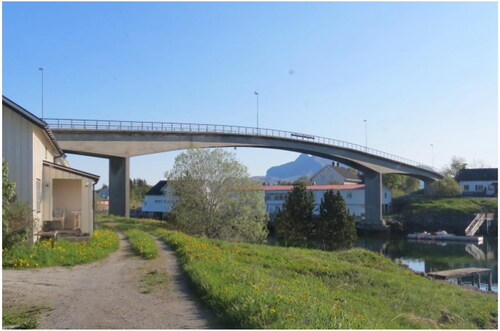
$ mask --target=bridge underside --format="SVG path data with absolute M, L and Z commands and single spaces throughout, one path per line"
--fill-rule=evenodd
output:
M 203 148 L 218 147 L 248 147 L 284 150 L 313 155 L 343 163 L 361 171 L 365 174 L 365 222 L 368 227 L 380 228 L 383 223 L 382 218 L 381 200 L 382 194 L 382 174 L 393 173 L 412 176 L 427 182 L 441 178 L 441 175 L 429 170 L 355 150 L 307 141 L 293 140 L 284 138 L 230 134 L 188 133 L 124 132 L 68 130 L 53 130 L 59 144 L 65 152 L 84 155 L 102 157 L 110 159 L 110 213 L 127 216 L 129 212 L 128 203 L 128 185 L 129 161 L 130 157 L 185 149 L 193 147 Z M 112 199 L 112 192 L 118 198 Z

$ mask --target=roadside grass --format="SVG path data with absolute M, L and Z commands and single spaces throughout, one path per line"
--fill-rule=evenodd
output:
M 140 256 L 145 259 L 155 259 L 158 255 L 158 250 L 156 242 L 151 236 L 144 232 L 136 229 L 131 229 L 124 232 L 131 246 L 132 250 L 135 254 Z
M 203 298 L 225 322 L 238 328 L 291 329 L 349 329 L 353 328 L 374 329 L 453 328 L 460 329 L 497 328 L 497 297 L 464 290 L 452 285 L 434 281 L 418 276 L 378 254 L 361 249 L 333 252 L 252 244 L 230 243 L 189 236 L 179 232 L 156 228 L 153 234 L 161 238 L 174 249 L 187 275 L 200 292 Z
M 39 326 L 38 319 L 38 315 L 43 311 L 51 310 L 49 308 L 41 306 L 35 306 L 26 310 L 20 311 L 15 311 L 4 307 L 2 310 L 2 325 L 3 329 L 7 328 L 24 329 L 35 329 Z
M 42 241 L 32 245 L 26 245 L 16 246 L 9 250 L 5 249 L 2 250 L 2 264 L 3 268 L 31 268 L 53 266 L 69 266 L 91 262 L 106 257 L 110 253 L 117 250 L 119 246 L 119 238 L 114 231 L 107 229 L 93 231 L 89 241 L 77 242 L 71 242 L 61 238 L 55 242 L 54 247 L 51 246 L 51 242 L 47 240 Z

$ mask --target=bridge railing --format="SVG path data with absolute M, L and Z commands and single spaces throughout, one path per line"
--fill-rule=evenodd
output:
M 131 121 L 109 120 L 65 119 L 45 118 L 44 120 L 48 125 L 52 129 L 90 130 L 109 131 L 132 131 L 165 132 L 176 132 L 217 133 L 283 138 L 304 141 L 349 149 L 377 156 L 431 171 L 438 172 L 436 169 L 418 162 L 364 146 L 340 140 L 300 133 L 273 129 L 228 125 L 188 123 L 162 122 Z

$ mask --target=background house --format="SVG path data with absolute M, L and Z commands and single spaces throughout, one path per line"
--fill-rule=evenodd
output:
M 460 170 L 455 179 L 460 185 L 462 194 L 462 195 L 487 196 L 498 196 L 498 168 L 488 168 L 466 169 L 465 168 Z
M 49 229 L 75 231 L 86 233 L 91 233 L 93 229 L 94 210 L 93 205 L 93 186 L 99 180 L 98 176 L 70 168 L 64 154 L 52 133 L 45 122 L 28 111 L 7 98 L 3 96 L 2 109 L 2 158 L 7 162 L 9 169 L 9 180 L 14 181 L 16 185 L 15 193 L 18 199 L 24 201 L 33 211 L 32 238 L 34 242 L 37 238 L 36 234 L 44 227 Z
M 165 218 L 167 214 L 171 211 L 173 204 L 176 199 L 169 188 L 167 180 L 161 180 L 150 189 L 145 195 L 145 197 L 141 205 L 142 215 L 147 217 L 156 218 Z
M 342 185 L 347 184 L 360 184 L 362 181 L 357 174 L 343 167 L 332 165 L 327 165 L 322 168 L 310 178 L 310 181 L 316 185 L 325 185 L 338 184 Z

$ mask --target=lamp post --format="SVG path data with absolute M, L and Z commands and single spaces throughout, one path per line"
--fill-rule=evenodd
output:
M 42 120 L 44 117 L 44 69 L 45 68 L 41 67 L 37 69 L 40 71 L 41 71 L 42 87 L 41 105 L 42 113 Z
M 430 144 L 431 148 L 431 165 L 433 169 L 434 167 L 434 145 L 432 144 Z
M 254 92 L 255 96 L 256 94 L 256 101 L 257 117 L 257 131 L 259 131 L 259 93 L 255 91 Z
M 367 120 L 365 119 L 363 120 L 365 124 L 365 149 L 367 153 Z

